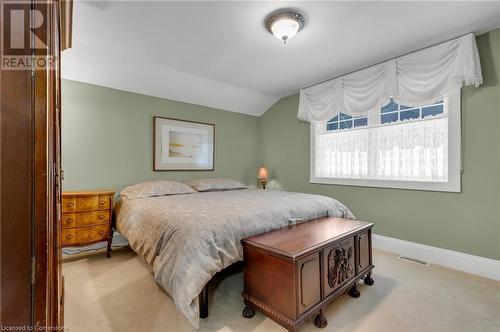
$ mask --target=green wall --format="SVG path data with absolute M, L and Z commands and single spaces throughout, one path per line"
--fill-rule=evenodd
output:
M 258 138 L 259 118 L 180 102 L 161 99 L 72 81 L 62 80 L 62 160 L 65 178 L 63 184 L 64 190 L 94 189 L 107 188 L 120 190 L 129 185 L 147 180 L 168 179 L 183 181 L 191 179 L 210 177 L 230 177 L 248 184 L 255 184 L 258 165 Z M 215 124 L 215 171 L 206 171 L 153 172 L 153 116 L 160 116 L 211 123 Z
M 309 184 L 309 123 L 297 121 L 298 95 L 294 95 L 281 99 L 261 117 L 260 128 L 261 137 L 260 160 L 269 167 L 272 180 L 271 186 L 278 187 L 286 190 L 313 193 L 334 197 L 346 204 L 359 219 L 375 222 L 374 233 L 410 241 L 496 259 L 500 259 L 500 86 L 498 80 L 500 76 L 500 29 L 477 37 L 482 66 L 484 84 L 479 88 L 463 88 L 462 93 L 463 149 L 463 160 L 462 193 L 450 193 L 346 186 Z

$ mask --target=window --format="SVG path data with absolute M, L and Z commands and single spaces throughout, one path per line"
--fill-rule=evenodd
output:
M 413 107 L 400 104 L 392 100 L 378 111 L 362 116 L 356 116 L 340 113 L 330 120 L 311 124 L 311 182 L 337 184 L 442 191 L 460 191 L 460 92 L 458 91 L 452 95 L 436 103 L 419 107 Z

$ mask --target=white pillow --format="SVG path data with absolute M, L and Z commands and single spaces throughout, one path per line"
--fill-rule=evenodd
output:
M 207 179 L 201 179 L 188 182 L 187 185 L 199 192 L 218 191 L 229 190 L 246 189 L 247 186 L 235 180 L 222 178 L 209 178 Z
M 185 184 L 175 181 L 151 181 L 149 182 L 145 182 L 130 186 L 121 191 L 120 195 L 125 197 L 129 199 L 144 198 L 158 196 L 171 195 L 184 194 L 195 193 L 197 192 Z

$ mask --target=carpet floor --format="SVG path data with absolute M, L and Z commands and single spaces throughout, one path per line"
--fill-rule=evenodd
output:
M 328 325 L 325 329 L 319 330 L 310 322 L 305 323 L 300 331 L 379 331 L 389 332 L 410 331 L 500 331 L 500 282 L 491 280 L 434 265 L 428 267 L 400 260 L 395 255 L 374 249 L 374 286 L 360 285 L 361 298 L 354 299 L 345 294 L 328 306 L 326 312 Z M 112 258 L 106 259 L 103 251 L 88 252 L 66 257 L 63 263 L 63 274 L 65 278 L 65 324 L 69 332 L 139 331 L 144 332 L 155 331 L 170 332 L 195 331 L 181 314 L 176 311 L 173 301 L 153 280 L 151 267 L 146 264 L 128 248 L 114 250 Z M 238 332 L 243 331 L 286 331 L 282 327 L 258 312 L 252 319 L 244 319 L 241 314 L 243 304 L 240 294 L 242 290 L 242 272 L 237 272 L 224 277 L 210 293 L 209 318 L 200 321 L 200 331 Z

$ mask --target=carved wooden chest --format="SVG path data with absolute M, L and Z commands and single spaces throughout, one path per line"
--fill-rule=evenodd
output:
M 246 306 L 242 315 L 250 319 L 257 309 L 290 331 L 295 331 L 307 320 L 314 317 L 316 326 L 325 327 L 327 322 L 323 314 L 323 308 L 334 299 L 348 289 L 351 296 L 358 297 L 357 282 L 364 277 L 365 284 L 374 285 L 370 274 L 373 268 L 371 232 L 373 224 L 361 221 L 336 218 L 322 218 L 244 239 L 242 242 L 244 250 L 244 291 L 242 295 Z

